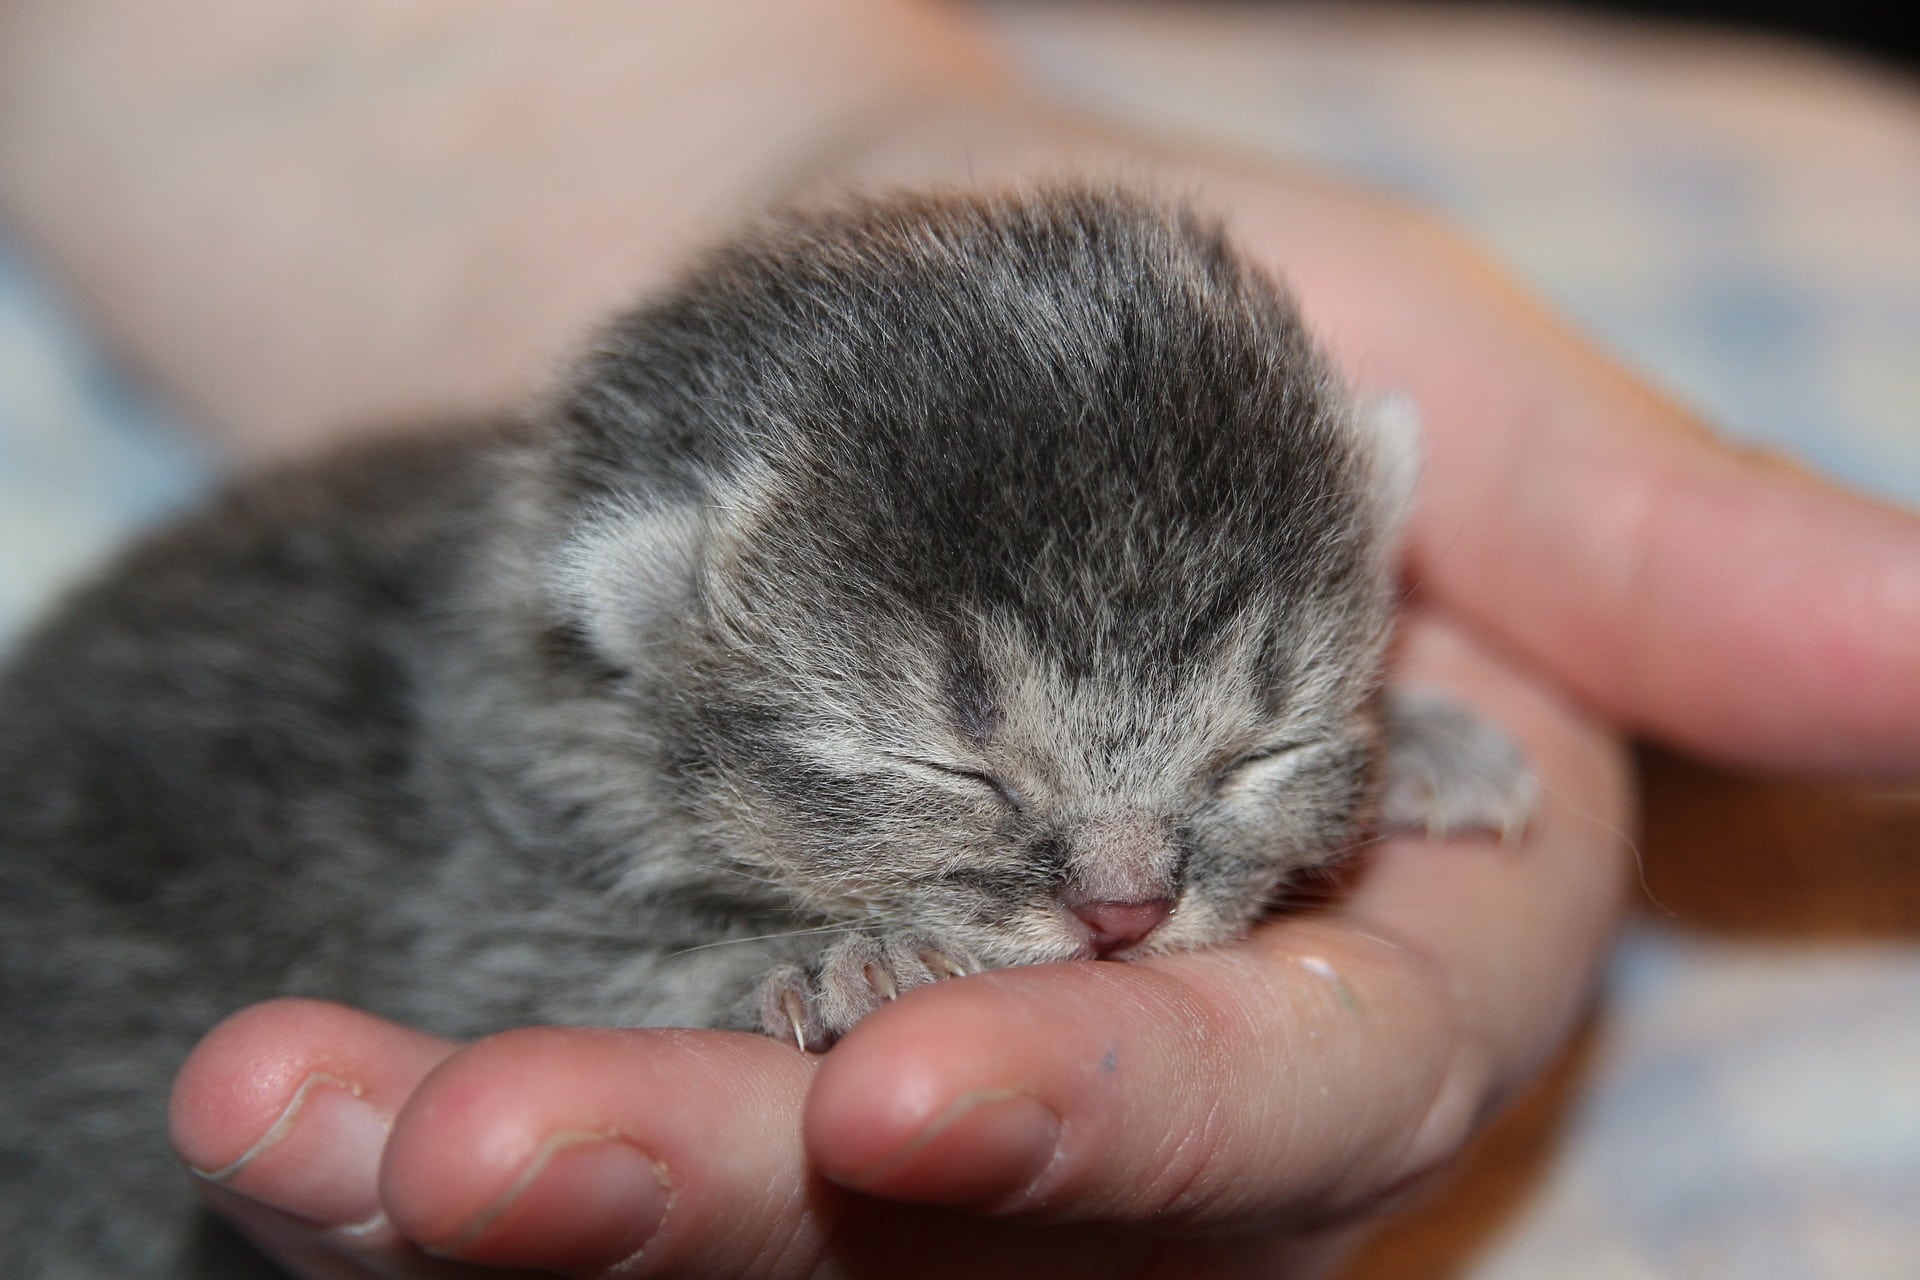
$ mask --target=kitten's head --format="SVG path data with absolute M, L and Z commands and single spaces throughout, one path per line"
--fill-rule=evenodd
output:
M 1292 870 L 1321 863 L 1350 841 L 1370 799 L 1380 740 L 1374 700 L 1391 610 L 1391 530 L 1405 483 L 1403 463 L 1361 424 L 1277 286 L 1229 252 L 1215 228 L 1135 197 L 1077 188 L 1006 198 L 898 197 L 791 222 L 711 260 L 674 294 L 615 329 L 564 403 L 572 519 L 558 562 L 559 605 L 646 703 L 663 754 L 712 828 L 716 855 L 830 917 L 925 928 L 999 964 L 1202 945 L 1243 931 Z

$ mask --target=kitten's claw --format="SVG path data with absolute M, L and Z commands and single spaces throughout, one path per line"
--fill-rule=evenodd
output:
M 955 978 L 967 976 L 970 971 L 966 966 L 944 951 L 930 948 L 919 953 L 920 961 L 938 976 Z
M 760 1023 L 763 1030 L 774 1038 L 791 1040 L 802 1053 L 823 1053 L 833 1040 L 813 1010 L 811 994 L 812 982 L 806 971 L 797 965 L 787 964 L 770 973 L 762 987 L 760 1006 Z
M 1538 783 L 1516 744 L 1503 731 L 1448 700 L 1431 694 L 1395 691 L 1387 697 L 1388 748 L 1379 824 L 1384 833 L 1424 832 L 1433 841 L 1478 833 L 1495 834 L 1506 847 L 1516 845 L 1532 820 L 1538 801 Z
M 972 957 L 960 950 L 913 933 L 880 938 L 858 935 L 844 939 L 827 950 L 814 967 L 784 965 L 767 977 L 760 1003 L 762 1029 L 776 1038 L 791 1039 L 804 1053 L 822 1053 L 869 1013 L 913 988 L 974 971 Z
M 782 1012 L 787 1020 L 797 1046 L 802 1053 L 806 1053 L 806 1036 L 803 1022 L 804 1016 L 804 1005 L 800 996 L 790 988 L 781 991 L 779 1002 Z

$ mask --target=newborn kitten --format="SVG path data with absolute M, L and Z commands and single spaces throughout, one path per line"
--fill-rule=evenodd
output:
M 612 326 L 563 390 L 524 422 L 384 447 L 243 484 L 198 516 L 142 544 L 36 633 L 0 679 L 1 1035 L 0 1274 L 162 1276 L 210 1266 L 182 1238 L 188 1196 L 161 1138 L 167 1082 L 191 1044 L 223 1014 L 276 993 L 324 995 L 456 1037 L 532 1022 L 757 1026 L 817 1052 L 896 992 L 984 967 L 1153 954 L 1239 937 L 1299 872 L 1326 865 L 1378 824 L 1511 828 L 1526 818 L 1532 783 L 1506 739 L 1442 704 L 1394 702 L 1380 690 L 1395 597 L 1393 542 L 1415 463 L 1406 415 L 1356 412 L 1277 284 L 1236 257 L 1211 223 L 1122 192 L 1069 187 L 1018 195 L 897 197 L 796 217 L 711 257 L 674 290 Z

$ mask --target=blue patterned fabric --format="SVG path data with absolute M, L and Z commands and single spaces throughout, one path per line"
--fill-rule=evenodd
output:
M 114 371 L 21 258 L 0 242 L 0 646 L 4 646 L 57 589 L 86 572 L 136 528 L 185 503 L 211 483 L 211 456 L 171 424 L 158 408 Z

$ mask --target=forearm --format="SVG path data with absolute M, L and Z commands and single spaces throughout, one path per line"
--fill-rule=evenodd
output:
M 260 7 L 187 0 L 157 8 L 130 0 L 25 0 L 0 9 L 0 214 L 80 298 L 92 321 L 193 420 L 252 452 L 282 452 L 355 423 L 496 406 L 520 399 L 595 319 L 655 282 L 699 246 L 897 121 L 979 93 L 997 74 L 960 20 L 897 0 L 729 0 L 640 7 L 618 0 L 550 6 L 441 0 L 392 7 L 381 0 L 288 0 Z

